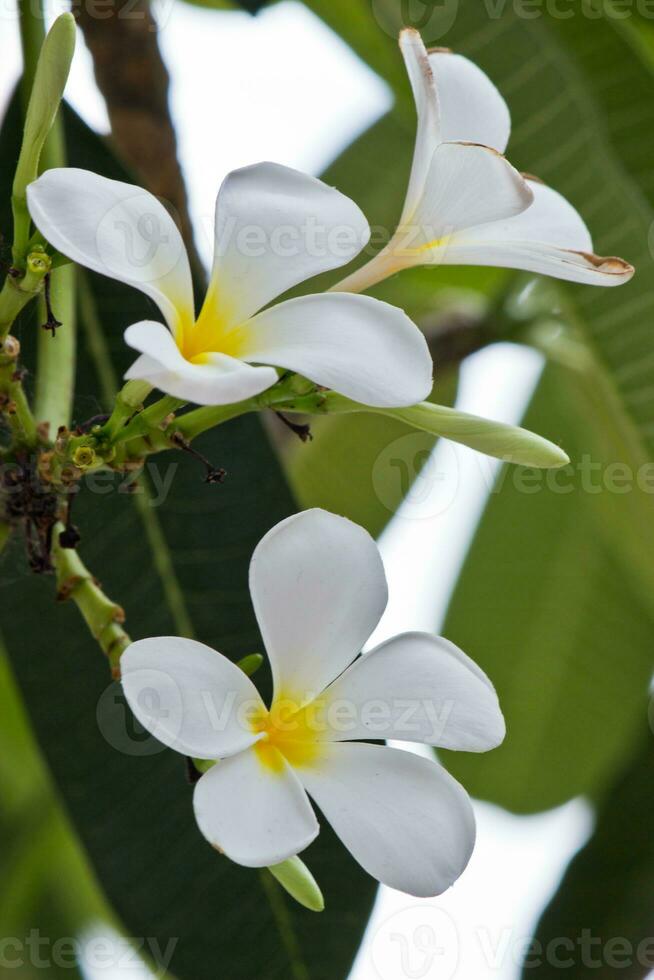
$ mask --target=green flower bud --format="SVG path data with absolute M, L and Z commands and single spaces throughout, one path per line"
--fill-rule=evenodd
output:
M 315 879 L 307 867 L 299 857 L 295 856 L 268 869 L 273 876 L 286 891 L 301 905 L 311 911 L 320 912 L 324 910 L 325 905 L 322 893 Z
M 26 187 L 38 177 L 39 162 L 45 142 L 52 128 L 63 95 L 74 53 L 76 34 L 75 22 L 71 13 L 64 13 L 57 18 L 44 41 L 38 61 L 26 115 L 23 140 L 12 189 L 12 204 L 14 215 L 14 262 L 23 260 L 25 247 L 30 236 L 30 223 L 26 202 Z
M 96 460 L 96 455 L 94 449 L 90 446 L 79 446 L 73 453 L 72 461 L 78 469 L 87 469 L 92 466 L 93 466 Z
M 262 665 L 264 661 L 263 655 L 259 653 L 254 653 L 241 658 L 236 664 L 248 677 L 252 676 Z

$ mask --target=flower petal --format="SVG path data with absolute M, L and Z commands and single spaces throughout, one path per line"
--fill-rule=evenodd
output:
M 248 750 L 218 763 L 206 772 L 196 785 L 193 800 L 195 815 L 201 832 L 210 843 L 225 853 L 228 858 L 247 867 L 263 867 L 279 863 L 301 852 L 318 834 L 319 826 L 305 791 L 295 773 L 278 753 L 278 767 L 270 768 L 261 762 L 254 750 Z
M 183 357 L 169 331 L 162 324 L 152 321 L 143 321 L 129 327 L 125 332 L 125 342 L 143 355 L 130 366 L 124 378 L 148 381 L 160 390 L 175 397 L 203 405 L 219 405 L 235 403 L 254 396 L 277 382 L 278 376 L 274 368 L 263 366 L 255 367 L 224 354 L 214 353 L 204 355 L 202 363 L 192 363 Z
M 440 115 L 440 136 L 443 141 L 465 141 L 485 145 L 503 153 L 509 141 L 511 123 L 509 110 L 505 101 L 494 84 L 480 68 L 467 58 L 444 49 L 436 49 L 428 52 L 430 66 L 434 76 Z
M 250 568 L 250 591 L 261 633 L 271 663 L 276 697 L 282 696 L 302 705 L 319 694 L 358 654 L 378 623 L 387 603 L 387 587 L 382 561 L 375 542 L 364 529 L 344 518 L 316 508 L 293 516 L 277 524 L 260 542 L 254 552 Z
M 437 763 L 405 751 L 369 744 L 332 743 L 325 745 L 316 761 L 297 770 L 304 785 L 344 844 L 365 870 L 382 883 L 417 897 L 431 897 L 442 893 L 460 876 L 469 861 L 475 842 L 475 822 L 470 800 L 462 787 Z
M 454 236 L 433 254 L 433 263 L 482 265 L 512 268 L 543 274 L 566 280 L 593 285 L 614 286 L 628 281 L 634 273 L 633 267 L 619 257 L 602 258 L 593 254 L 591 237 L 580 215 L 566 199 L 554 190 L 535 181 L 528 181 L 534 195 L 534 202 L 526 211 L 512 218 L 469 229 Z
M 469 143 L 441 143 L 434 152 L 426 180 L 423 194 L 409 225 L 402 228 L 398 256 L 407 255 L 409 264 L 415 264 L 416 258 L 426 262 L 429 250 L 441 245 L 455 232 L 489 222 L 514 216 L 528 208 L 533 199 L 533 193 L 523 178 L 502 155 L 487 147 Z
M 434 77 L 426 48 L 418 31 L 412 28 L 406 28 L 401 32 L 399 41 L 414 97 L 417 114 L 417 125 L 416 140 L 411 172 L 404 208 L 400 222 L 402 224 L 409 220 L 419 202 L 434 152 L 441 140 L 439 107 Z
M 150 193 L 136 186 L 106 178 L 85 170 L 73 168 L 57 168 L 48 170 L 27 188 L 29 209 L 36 227 L 52 245 L 70 259 L 97 272 L 137 288 L 153 299 L 176 334 L 194 315 L 192 282 L 186 250 L 176 225 L 162 204 Z
M 214 317 L 226 327 L 241 323 L 289 288 L 318 274 L 345 265 L 357 255 L 368 241 L 370 232 L 366 218 L 354 202 L 333 188 L 314 178 L 289 168 L 271 163 L 262 163 L 231 172 L 223 182 L 216 203 L 215 234 L 215 253 L 210 287 L 201 317 Z
M 445 748 L 479 752 L 494 748 L 502 742 L 505 734 L 505 724 L 495 691 L 486 675 L 460 650 L 443 638 L 424 633 L 405 633 L 389 640 L 358 659 L 320 695 L 316 703 L 317 737 L 322 740 L 391 739 L 422 743 Z
M 245 325 L 246 337 L 241 354 L 246 360 L 273 364 L 299 372 L 317 383 L 368 405 L 382 407 L 413 405 L 427 397 L 432 387 L 432 360 L 423 334 L 401 309 L 373 298 L 345 293 L 331 292 L 289 300 L 260 313 Z
M 130 645 L 121 657 L 121 677 L 123 689 L 130 708 L 140 723 L 162 743 L 181 753 L 198 758 L 215 759 L 231 755 L 253 745 L 259 737 L 248 722 L 249 712 L 255 712 L 263 707 L 259 694 L 251 681 L 240 669 L 219 653 L 197 641 L 171 636 L 139 640 Z

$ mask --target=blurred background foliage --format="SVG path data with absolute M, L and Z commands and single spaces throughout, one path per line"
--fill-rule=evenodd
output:
M 416 130 L 413 104 L 394 36 L 405 18 L 422 12 L 426 42 L 445 44 L 473 58 L 496 81 L 512 110 L 513 132 L 508 153 L 513 163 L 552 184 L 571 200 L 591 226 L 597 253 L 622 255 L 638 267 L 633 282 L 615 291 L 552 282 L 533 286 L 529 277 L 505 271 L 449 268 L 412 271 L 376 287 L 375 295 L 405 307 L 423 328 L 434 351 L 437 373 L 435 401 L 454 402 L 459 364 L 474 351 L 499 341 L 532 346 L 546 357 L 546 366 L 524 424 L 566 447 L 573 463 L 560 483 L 525 492 L 533 473 L 501 470 L 454 591 L 443 632 L 478 660 L 497 686 L 510 732 L 502 749 L 483 757 L 448 755 L 444 762 L 475 796 L 521 814 L 539 812 L 583 794 L 596 810 L 596 832 L 571 865 L 541 921 L 537 936 L 577 936 L 585 926 L 598 936 L 642 939 L 654 927 L 654 847 L 652 843 L 654 744 L 648 722 L 649 689 L 654 657 L 654 532 L 651 467 L 654 459 L 654 362 L 651 240 L 654 215 L 654 27 L 633 5 L 625 18 L 618 0 L 571 1 L 572 17 L 520 16 L 519 5 L 463 0 L 433 4 L 378 0 L 304 0 L 394 90 L 394 108 L 343 152 L 323 176 L 358 201 L 372 225 L 393 227 L 401 208 Z M 98 918 L 116 919 L 128 935 L 181 936 L 171 970 L 181 980 L 213 979 L 218 956 L 224 978 L 345 980 L 369 916 L 375 889 L 325 831 L 306 858 L 326 891 L 327 911 L 314 918 L 291 905 L 272 881 L 207 857 L 194 829 L 180 769 L 168 752 L 132 758 L 116 752 L 100 732 L 94 712 L 108 684 L 104 666 L 72 610 L 53 606 L 50 583 L 20 578 L 11 549 L 0 567 L 3 608 L 13 610 L 1 628 L 17 682 L 4 656 L 0 664 L 2 742 L 0 816 L 4 839 L 2 933 L 19 936 L 36 924 L 52 934 L 75 934 Z M 206 437 L 203 449 L 233 472 L 219 499 L 204 494 L 181 466 L 169 501 L 155 513 L 144 496 L 111 498 L 102 512 L 80 500 L 85 556 L 125 605 L 134 635 L 172 629 L 216 644 L 234 659 L 260 646 L 245 587 L 248 555 L 263 532 L 297 505 L 320 505 L 350 516 L 378 536 L 391 516 L 371 478 L 375 459 L 407 429 L 394 421 L 364 416 L 321 420 L 309 446 L 285 440 L 276 457 L 257 420 L 242 420 Z M 145 316 L 143 299 L 90 276 L 80 297 L 79 419 L 101 408 L 124 364 L 120 332 L 127 315 Z M 134 170 L 123 142 L 120 155 L 67 113 L 69 162 L 118 176 Z M 2 229 L 8 229 L 7 200 L 21 121 L 15 104 L 4 123 L 0 169 Z M 622 493 L 601 480 L 590 493 L 578 474 L 585 458 L 601 476 L 617 463 L 650 478 Z M 199 6 L 216 8 L 215 31 L 225 11 L 241 6 L 254 15 L 266 3 L 199 0 Z M 578 966 L 574 978 L 615 976 L 611 969 Z M 644 978 L 649 968 L 634 966 L 619 975 Z M 147 574 L 143 574 L 143 548 L 151 549 Z M 524 975 L 547 978 L 549 966 Z

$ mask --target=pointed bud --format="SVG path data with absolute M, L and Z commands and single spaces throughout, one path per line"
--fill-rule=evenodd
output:
M 64 13 L 57 18 L 45 39 L 38 60 L 26 115 L 23 139 L 12 190 L 12 201 L 15 225 L 15 250 L 14 261 L 21 261 L 24 257 L 24 247 L 29 238 L 29 216 L 27 212 L 26 197 L 26 186 L 37 178 L 40 158 L 46 140 L 52 128 L 63 95 L 74 53 L 76 34 L 75 22 L 71 13 Z
M 475 416 L 447 407 L 430 403 L 422 403 L 406 409 L 392 410 L 386 413 L 424 431 L 446 438 L 493 457 L 518 465 L 541 468 L 558 468 L 570 463 L 569 457 L 560 447 L 539 435 L 523 428 Z
M 305 864 L 299 857 L 295 856 L 268 869 L 273 876 L 286 891 L 293 898 L 301 905 L 311 911 L 318 912 L 323 911 L 325 906 L 323 895 L 315 879 Z
M 433 435 L 446 438 L 488 455 L 514 464 L 539 468 L 557 468 L 567 465 L 570 461 L 568 456 L 560 447 L 539 435 L 522 428 L 468 414 L 448 407 L 424 401 L 408 408 L 374 408 L 360 404 L 334 392 L 325 394 L 322 412 L 339 413 L 367 412 L 388 416 Z M 297 410 L 307 410 L 302 406 L 298 406 Z

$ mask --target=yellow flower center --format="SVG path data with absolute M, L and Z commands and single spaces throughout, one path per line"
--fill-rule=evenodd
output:
M 261 763 L 265 768 L 274 772 L 281 772 L 284 767 L 284 758 L 292 767 L 299 767 L 312 763 L 321 752 L 321 743 L 317 741 L 315 725 L 312 725 L 312 714 L 295 700 L 287 697 L 280 696 L 275 699 L 269 710 L 262 708 L 252 721 L 253 731 L 264 734 L 263 738 L 255 744 L 254 749 Z
M 195 364 L 203 364 L 209 360 L 212 353 L 221 353 L 238 359 L 242 357 L 247 331 L 244 323 L 234 326 L 229 324 L 224 310 L 219 310 L 213 291 L 210 289 L 198 317 L 194 322 L 186 321 L 181 326 L 177 342 L 181 352 L 185 359 Z

